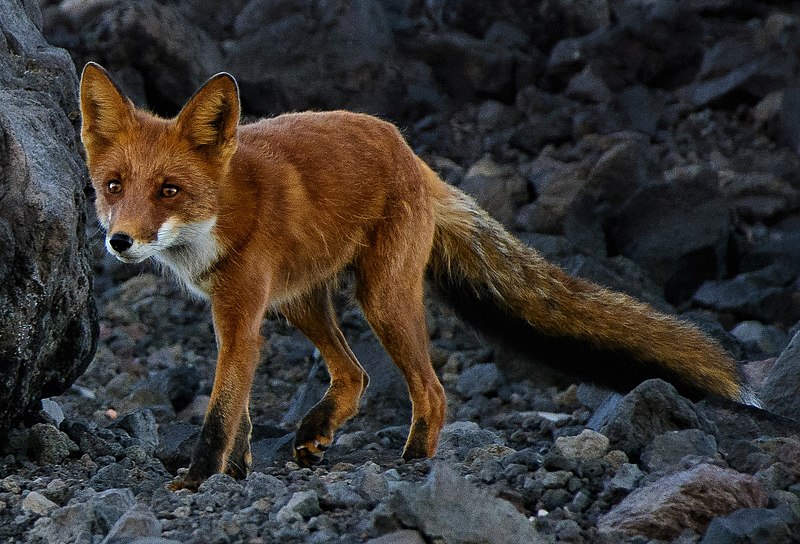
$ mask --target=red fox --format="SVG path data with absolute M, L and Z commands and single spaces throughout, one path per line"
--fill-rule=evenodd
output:
M 261 346 L 260 327 L 267 311 L 278 310 L 316 345 L 329 368 L 330 386 L 321 401 L 303 418 L 292 449 L 299 465 L 319 462 L 337 429 L 355 414 L 369 380 L 336 323 L 331 292 L 345 269 L 354 272 L 357 299 L 372 329 L 404 376 L 412 402 L 411 428 L 402 455 L 405 460 L 434 456 L 446 413 L 444 390 L 431 364 L 423 301 L 426 281 L 468 321 L 522 351 L 547 356 L 565 370 L 623 391 L 652 376 L 668 379 L 686 395 L 710 394 L 752 404 L 758 402 L 745 386 L 737 366 L 717 344 L 693 327 L 627 296 L 569 276 L 513 237 L 457 188 L 447 185 L 413 152 L 395 126 L 368 115 L 342 111 L 291 113 L 241 126 L 238 86 L 230 74 L 212 76 L 189 100 L 175 119 L 164 119 L 134 107 L 99 64 L 89 63 L 83 70 L 80 89 L 81 135 L 108 251 L 123 262 L 136 263 L 152 257 L 170 269 L 191 291 L 210 300 L 219 355 L 209 408 L 187 474 L 171 488 L 192 488 L 217 471 L 244 478 L 251 462 L 249 396 Z

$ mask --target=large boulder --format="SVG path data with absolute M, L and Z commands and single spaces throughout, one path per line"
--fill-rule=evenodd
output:
M 251 0 L 238 15 L 233 27 L 234 37 L 224 45 L 226 65 L 238 78 L 245 106 L 257 112 L 329 108 L 337 107 L 383 114 L 393 110 L 393 103 L 402 99 L 398 75 L 393 68 L 396 60 L 392 33 L 381 3 L 337 0 L 321 4 L 311 0 Z
M 704 280 L 722 277 L 726 274 L 729 257 L 729 243 L 734 230 L 733 209 L 730 202 L 719 192 L 717 175 L 709 169 L 691 167 L 670 172 L 667 181 L 641 187 L 618 212 L 611 229 L 612 244 L 623 254 L 641 265 L 657 283 L 664 286 L 666 299 L 673 304 L 685 301 Z
M 0 430 L 6 429 L 20 419 L 44 397 L 60 394 L 83 372 L 94 354 L 98 324 L 91 288 L 90 263 L 86 235 L 85 194 L 87 175 L 80 156 L 75 124 L 78 120 L 77 79 L 74 66 L 66 52 L 49 46 L 40 33 L 41 16 L 36 0 L 10 0 L 0 12 Z
M 268 115 L 292 110 L 345 108 L 385 115 L 395 111 L 410 98 L 403 96 L 407 86 L 417 82 L 425 86 L 434 86 L 432 76 L 426 73 L 408 76 L 408 83 L 401 80 L 392 32 L 382 3 L 339 0 L 321 3 L 311 0 L 236 0 L 226 3 L 223 11 L 208 0 L 169 2 L 142 0 L 137 2 L 50 2 L 45 11 L 45 25 L 48 36 L 54 44 L 68 48 L 77 64 L 92 60 L 105 65 L 133 100 L 163 115 L 172 115 L 207 78 L 219 71 L 230 71 L 237 79 L 244 108 L 249 114 Z
M 136 104 L 147 105 L 160 114 L 173 114 L 206 79 L 224 67 L 220 45 L 204 29 L 190 20 L 189 16 L 174 6 L 151 0 L 136 2 L 64 2 L 46 7 L 44 22 L 47 35 L 50 42 L 68 49 L 77 64 L 81 65 L 88 61 L 97 61 L 110 71 Z M 214 26 L 214 17 L 207 18 L 208 26 Z
M 686 528 L 700 532 L 704 531 L 713 518 L 729 514 L 742 508 L 758 508 L 766 506 L 768 497 L 764 486 L 753 476 L 703 463 L 686 471 L 664 477 L 636 490 L 606 514 L 599 519 L 598 525 L 601 533 L 621 533 L 631 535 L 644 535 L 654 539 L 673 540 Z

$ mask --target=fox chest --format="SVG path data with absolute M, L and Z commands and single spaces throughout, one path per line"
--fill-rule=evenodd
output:
M 194 294 L 202 298 L 209 299 L 213 276 L 212 269 L 218 258 L 219 253 L 216 242 L 210 235 L 207 239 L 195 240 L 188 244 L 171 247 L 159 253 L 156 258 L 159 262 L 172 272 L 181 284 Z

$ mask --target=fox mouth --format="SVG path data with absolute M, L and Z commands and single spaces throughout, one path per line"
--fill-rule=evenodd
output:
M 122 254 L 115 252 L 110 253 L 118 260 L 124 263 L 129 264 L 136 264 L 140 263 L 150 257 L 148 256 L 130 256 Z
M 136 243 L 130 248 L 123 251 L 118 251 L 111 246 L 108 240 L 106 240 L 106 250 L 118 260 L 127 264 L 138 264 L 153 256 L 156 252 L 152 251 L 152 248 L 145 244 Z

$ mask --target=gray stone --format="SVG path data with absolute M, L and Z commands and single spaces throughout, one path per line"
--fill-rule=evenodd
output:
M 601 103 L 608 102 L 611 97 L 611 92 L 605 82 L 592 71 L 589 65 L 583 71 L 573 77 L 570 81 L 564 94 L 570 98 L 596 103 Z
M 572 475 L 571 471 L 543 471 L 541 482 L 546 489 L 552 489 L 565 488 Z
M 101 544 L 119 544 L 128 543 L 133 540 L 151 537 L 160 537 L 162 530 L 161 522 L 158 519 L 149 509 L 142 505 L 139 505 L 129 510 L 122 515 L 111 529 L 107 536 Z
M 782 490 L 786 488 L 797 480 L 797 476 L 791 471 L 787 465 L 779 461 L 764 469 L 758 471 L 756 475 L 768 491 L 773 492 Z
M 780 355 L 767 376 L 766 381 L 760 395 L 764 407 L 775 413 L 800 421 L 800 333 L 796 333 L 786 348 Z
M 541 157 L 528 165 L 523 173 L 536 190 L 537 197 L 534 202 L 521 208 L 516 220 L 516 226 L 521 229 L 550 234 L 559 234 L 563 232 L 565 216 L 571 212 L 573 201 L 586 184 L 588 173 L 587 169 L 573 163 L 568 164 L 545 157 Z M 525 134 L 526 140 L 541 138 L 546 136 L 532 134 Z M 551 124 L 541 127 L 535 130 L 543 130 Z
M 569 519 L 561 520 L 556 524 L 556 532 L 559 542 L 581 542 L 581 529 L 579 524 L 575 520 Z
M 153 454 L 159 444 L 158 426 L 155 418 L 152 412 L 146 408 L 126 415 L 121 418 L 114 423 L 113 427 L 122 429 L 128 432 L 131 437 L 139 440 L 140 444 L 148 454 Z
M 175 421 L 176 413 L 169 399 L 159 386 L 146 381 L 143 385 L 137 388 L 119 402 L 119 412 L 123 414 L 128 414 L 145 410 L 149 410 L 159 421 L 168 422 Z
M 159 446 L 155 454 L 158 459 L 162 462 L 167 470 L 175 474 L 179 468 L 186 467 L 189 465 L 192 453 L 199 435 L 200 430 L 199 426 L 181 422 L 159 426 Z
M 513 92 L 514 84 L 515 55 L 512 51 L 500 44 L 478 39 L 458 31 L 445 31 L 433 33 L 422 33 L 404 44 L 411 54 L 430 65 L 435 76 L 449 93 L 463 99 L 473 99 L 479 96 L 501 98 L 505 93 Z
M 350 509 L 363 507 L 367 505 L 367 501 L 350 485 L 343 481 L 339 481 L 324 485 L 324 494 L 321 498 L 324 504 L 334 508 Z
M 540 537 L 530 521 L 507 501 L 492 496 L 471 484 L 443 464 L 437 464 L 423 486 L 406 483 L 400 484 L 390 498 L 389 507 L 403 526 L 417 529 L 429 540 L 439 540 L 446 544 L 454 544 L 464 542 L 491 542 L 495 544 L 518 544 L 524 542 L 537 542 Z
M 621 109 L 627 120 L 626 126 L 630 126 L 633 129 L 654 136 L 658 127 L 658 123 L 664 109 L 664 105 L 648 87 L 641 85 L 635 85 L 625 90 L 617 96 L 617 101 Z
M 651 443 L 644 450 L 641 457 L 643 466 L 652 472 L 666 471 L 678 465 L 685 456 L 695 456 L 709 458 L 715 457 L 717 450 L 717 443 L 714 437 L 698 429 L 686 429 L 677 431 L 672 431 L 656 436 Z
M 460 375 L 456 384 L 456 389 L 464 398 L 470 398 L 480 394 L 485 394 L 495 392 L 502 383 L 503 379 L 502 375 L 496 365 L 492 363 L 484 363 L 475 365 L 466 370 Z
M 696 304 L 722 312 L 728 312 L 745 319 L 755 319 L 768 322 L 776 319 L 787 320 L 796 319 L 797 310 L 791 299 L 791 287 L 786 286 L 795 278 L 791 270 L 777 263 L 760 270 L 741 274 L 731 279 L 706 281 L 694 294 L 692 299 Z
M 48 544 L 62 544 L 66 542 L 81 544 L 93 544 L 92 527 L 94 520 L 93 505 L 85 503 L 79 503 L 66 506 L 52 511 L 48 517 L 43 517 L 37 520 L 29 533 L 31 540 Z
M 714 519 L 709 526 L 700 544 L 781 544 L 792 541 L 792 537 L 788 524 L 790 520 L 785 513 L 775 509 L 757 508 L 745 508 L 725 516 Z
M 206 493 L 215 495 L 226 496 L 234 493 L 238 493 L 242 491 L 242 484 L 228 474 L 222 473 L 218 473 L 212 475 L 201 484 L 198 489 L 198 494 L 202 494 Z
M 158 537 L 145 537 L 143 538 L 137 538 L 125 543 L 128 544 L 181 544 L 181 542 L 176 540 L 169 539 Z
M 123 515 L 137 504 L 133 494 L 130 489 L 109 489 L 96 494 L 89 501 L 94 507 L 94 512 L 97 528 L 104 534 L 109 532 Z
M 277 520 L 286 523 L 299 520 L 307 519 L 321 513 L 318 494 L 313 490 L 295 492 L 289 500 L 287 504 L 280 509 L 277 514 Z
M 40 516 L 47 514 L 59 506 L 58 505 L 37 491 L 30 491 L 23 499 L 21 504 L 23 511 L 30 512 Z
M 144 105 L 146 80 L 151 100 L 155 94 L 162 103 L 176 108 L 192 94 L 208 77 L 221 70 L 223 63 L 220 45 L 183 15 L 180 11 L 151 0 L 145 0 L 134 4 L 122 3 L 101 3 L 98 9 L 71 9 L 63 4 L 57 15 L 51 16 L 62 24 L 67 25 L 82 37 L 84 60 L 94 60 L 110 70 L 115 80 L 121 83 L 127 94 L 139 105 Z M 69 47 L 69 35 L 54 33 L 51 37 L 57 45 Z M 135 69 L 131 65 L 131 58 L 139 59 Z M 68 43 L 58 43 L 65 38 Z
M 366 544 L 425 544 L 425 541 L 418 531 L 410 530 L 401 530 L 368 540 Z
M 99 430 L 94 423 L 83 420 L 77 420 L 73 422 L 67 422 L 67 431 L 69 435 L 79 446 L 82 452 L 93 458 L 105 456 L 110 456 L 117 457 L 123 453 L 124 447 L 108 433 L 103 430 Z M 102 432 L 103 436 L 99 436 Z
M 477 447 L 493 444 L 504 444 L 503 439 L 488 429 L 481 429 L 477 423 L 470 421 L 457 421 L 452 423 L 445 425 L 440 436 L 440 440 L 438 450 L 443 455 L 451 454 Z
M 777 173 L 764 172 L 730 173 L 726 172 L 724 178 L 724 192 L 733 202 L 739 216 L 750 223 L 771 222 L 788 214 L 800 204 L 800 192 L 789 182 L 783 180 Z
M 735 337 L 744 344 L 748 348 L 749 352 L 764 357 L 770 357 L 779 355 L 788 344 L 789 338 L 787 334 L 776 327 L 764 324 L 758 321 L 743 321 L 735 326 L 730 332 Z
M 739 509 L 765 506 L 768 500 L 766 491 L 755 477 L 704 463 L 686 471 L 664 477 L 634 491 L 598 521 L 600 533 L 617 531 L 632 535 L 644 535 L 655 539 L 671 540 L 677 537 L 681 531 L 688 528 L 702 533 L 713 518 L 731 513 Z
M 73 453 L 79 451 L 78 445 L 73 442 L 66 433 L 60 431 L 52 425 L 39 423 L 35 425 L 30 429 L 29 438 L 29 448 L 34 459 L 41 464 L 58 464 Z
M 629 463 L 623 463 L 612 478 L 606 485 L 605 489 L 610 492 L 615 493 L 619 492 L 630 493 L 636 486 L 639 481 L 642 477 L 643 473 L 637 465 Z
M 484 157 L 469 168 L 461 184 L 460 188 L 475 199 L 479 205 L 497 220 L 507 227 L 513 226 L 517 208 L 528 201 L 528 190 L 526 182 L 514 167 L 498 164 L 488 157 Z
M 39 409 L 41 399 L 63 393 L 83 372 L 93 357 L 97 341 L 98 323 L 91 287 L 91 253 L 87 244 L 84 188 L 88 179 L 75 129 L 78 121 L 77 80 L 74 66 L 66 51 L 49 46 L 30 17 L 42 18 L 35 2 L 6 2 L 0 12 L 0 106 L 0 361 L 0 432 L 4 433 L 27 413 Z
M 113 463 L 99 469 L 95 475 L 89 480 L 89 485 L 96 490 L 105 490 L 115 488 L 123 488 L 130 484 L 130 474 L 121 464 Z
M 251 452 L 253 459 L 252 470 L 264 470 L 273 465 L 278 460 L 291 458 L 291 450 L 295 432 L 278 435 L 277 437 L 264 438 L 257 440 L 253 440 L 251 444 Z
M 169 400 L 176 411 L 181 410 L 190 404 L 194 398 L 199 388 L 202 377 L 200 371 L 193 365 L 181 365 L 166 370 L 152 377 L 151 380 L 159 384 L 162 391 Z
M 353 478 L 353 484 L 358 492 L 369 499 L 375 501 L 383 500 L 389 491 L 387 477 L 381 472 L 383 468 L 371 462 L 367 462 L 359 468 Z
M 396 63 L 396 54 L 391 31 L 382 4 L 335 1 L 319 12 L 311 0 L 254 0 L 239 12 L 233 25 L 235 38 L 224 43 L 225 64 L 239 79 L 243 99 L 259 112 L 301 110 L 318 107 L 324 102 L 329 107 L 357 109 L 359 105 L 374 113 L 386 113 L 392 110 L 394 101 L 399 101 L 399 82 L 393 67 Z M 274 44 L 267 52 L 264 48 L 265 43 Z M 322 66 L 318 61 L 321 57 L 326 59 Z
M 263 498 L 276 499 L 287 493 L 287 488 L 285 484 L 276 477 L 259 472 L 251 472 L 244 481 L 244 493 L 250 503 Z
M 60 405 L 56 401 L 46 398 L 41 401 L 42 408 L 40 412 L 46 423 L 50 424 L 57 428 L 60 427 L 65 418 L 64 413 Z
M 599 431 L 606 426 L 617 411 L 625 397 L 621 393 L 612 392 L 606 396 L 600 405 L 596 409 L 587 423 L 587 427 L 592 430 Z
M 699 429 L 709 434 L 715 435 L 717 430 L 713 423 L 688 400 L 680 396 L 672 385 L 662 380 L 654 379 L 643 382 L 624 398 L 601 432 L 609 438 L 611 448 L 623 451 L 633 460 L 638 460 L 644 448 L 650 444 L 655 437 L 669 431 L 688 429 Z

